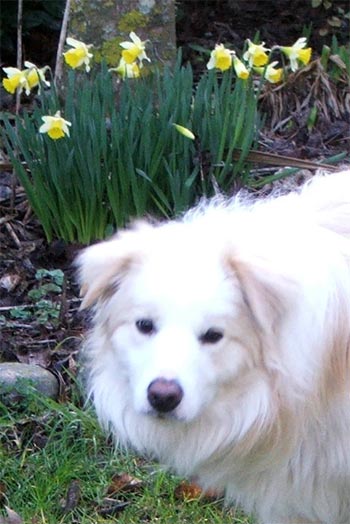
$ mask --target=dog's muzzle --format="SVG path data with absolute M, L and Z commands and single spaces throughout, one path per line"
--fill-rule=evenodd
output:
M 147 391 L 147 397 L 150 404 L 158 413 L 168 413 L 174 410 L 180 403 L 184 395 L 183 390 L 178 382 L 174 379 L 170 380 L 163 378 L 157 378 L 149 384 Z

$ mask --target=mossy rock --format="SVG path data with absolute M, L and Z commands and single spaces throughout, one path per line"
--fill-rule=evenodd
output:
M 5 404 L 19 402 L 28 395 L 34 392 L 53 399 L 57 399 L 59 392 L 59 386 L 57 378 L 48 370 L 37 365 L 31 365 L 27 364 L 10 362 L 10 363 L 0 363 L 0 395 L 1 399 Z

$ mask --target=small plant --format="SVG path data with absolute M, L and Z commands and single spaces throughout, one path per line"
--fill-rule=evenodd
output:
M 9 156 L 31 204 L 43 227 L 48 241 L 56 237 L 71 242 L 87 243 L 103 238 L 116 228 L 124 226 L 131 218 L 150 213 L 167 217 L 183 212 L 202 195 L 209 196 L 218 190 L 230 193 L 234 185 L 249 184 L 247 156 L 257 139 L 259 128 L 257 101 L 264 82 L 279 83 L 285 73 L 276 60 L 271 62 L 272 51 L 278 51 L 287 57 L 293 71 L 310 61 L 311 48 L 306 48 L 306 38 L 300 38 L 290 47 L 267 48 L 264 43 L 254 43 L 249 40 L 241 58 L 231 49 L 220 43 L 212 52 L 205 72 L 199 80 L 194 80 L 191 65 L 182 66 L 180 53 L 174 67 L 157 70 L 145 69 L 144 61 L 149 62 L 145 42 L 132 32 L 129 41 L 120 44 L 123 49 L 118 67 L 108 70 L 103 63 L 99 71 L 94 70 L 89 74 L 92 55 L 91 46 L 67 37 L 70 49 L 64 53 L 65 62 L 74 70 L 69 72 L 62 103 L 52 81 L 50 91 L 41 88 L 41 107 L 16 119 L 16 127 L 5 115 L 0 130 Z M 30 88 L 29 78 L 33 77 L 44 88 L 43 72 L 32 65 L 28 68 L 14 73 L 10 67 L 5 69 L 9 77 L 2 82 L 7 90 Z M 114 73 L 118 75 L 118 88 L 116 93 Z M 78 72 L 78 68 L 86 70 L 82 75 Z M 261 79 L 255 83 L 255 74 Z
M 40 269 L 36 271 L 35 277 L 38 283 L 35 287 L 28 292 L 27 296 L 29 300 L 27 304 L 13 307 L 9 309 L 8 316 L 0 315 L 0 325 L 11 325 L 19 321 L 24 322 L 32 322 L 45 325 L 50 324 L 57 324 L 60 314 L 61 305 L 58 299 L 62 293 L 64 284 L 64 275 L 62 271 L 57 269 L 53 270 Z
M 342 82 L 348 85 L 350 81 L 350 43 L 347 45 L 339 45 L 337 38 L 334 35 L 332 39 L 331 47 L 324 45 L 322 51 L 320 60 L 323 67 L 334 82 Z
M 207 73 L 195 88 L 191 66 L 182 67 L 179 58 L 173 71 L 169 69 L 139 78 L 136 83 L 128 79 L 120 86 L 117 101 L 112 76 L 105 66 L 82 81 L 74 71 L 69 72 L 63 113 L 65 122 L 57 112 L 60 103 L 56 92 L 42 93 L 42 107 L 35 109 L 32 115 L 25 113 L 23 119 L 17 117 L 16 130 L 5 116 L 5 139 L 8 153 L 35 212 L 39 218 L 49 242 L 55 237 L 71 242 L 89 243 L 93 239 L 105 237 L 109 230 L 122 226 L 132 217 L 153 213 L 167 217 L 181 212 L 194 202 L 198 194 L 211 194 L 213 190 L 213 175 L 222 191 L 229 190 L 239 172 L 244 173 L 246 166 L 244 158 L 256 138 L 257 124 L 256 99 L 251 81 L 235 80 L 231 70 L 220 80 L 214 70 Z M 68 124 L 70 137 L 55 140 L 38 132 L 43 130 L 42 119 L 55 114 L 46 124 L 48 133 L 68 137 Z M 192 141 L 180 134 L 173 124 L 182 125 L 191 129 L 197 140 Z M 241 161 L 234 165 L 231 154 L 234 148 L 242 150 Z

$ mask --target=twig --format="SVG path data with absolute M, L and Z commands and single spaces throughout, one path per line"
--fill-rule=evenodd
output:
M 5 227 L 9 233 L 17 247 L 17 248 L 21 248 L 21 243 L 18 237 L 10 224 L 11 223 L 5 222 Z
M 7 215 L 3 217 L 0 217 L 0 225 L 1 225 L 14 219 L 13 215 Z
M 60 81 L 62 77 L 62 56 L 63 48 L 66 38 L 68 24 L 70 11 L 71 0 L 66 0 L 66 3 L 62 23 L 59 41 L 57 51 L 55 68 L 54 77 L 54 82 L 56 87 Z
M 25 309 L 33 307 L 33 305 L 31 304 L 20 304 L 22 305 L 6 306 L 2 306 L 0 307 L 0 311 L 4 311 L 19 310 Z
M 15 328 L 22 329 L 31 329 L 32 327 L 32 325 L 30 324 L 26 324 L 18 323 L 11 321 L 8 323 L 8 327 L 11 327 L 11 329 Z M 0 523 L 1 524 L 2 524 L 1 520 Z
M 23 0 L 18 0 L 17 26 L 17 67 L 20 71 L 22 68 L 22 32 L 23 10 Z M 21 89 L 17 89 L 16 96 L 16 109 L 15 109 L 17 116 L 19 112 L 21 93 Z

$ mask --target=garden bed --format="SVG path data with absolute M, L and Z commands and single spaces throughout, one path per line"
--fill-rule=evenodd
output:
M 260 30 L 261 39 L 268 41 L 269 45 L 290 43 L 298 38 L 306 20 L 313 20 L 310 36 L 311 44 L 318 53 L 308 67 L 291 75 L 283 86 L 269 86 L 262 94 L 259 104 L 266 117 L 259 139 L 259 152 L 267 155 L 259 158 L 252 156 L 251 169 L 257 183 L 251 190 L 262 196 L 271 193 L 272 185 L 260 183 L 266 177 L 277 172 L 280 167 L 268 154 L 276 154 L 314 163 L 328 158 L 350 153 L 349 145 L 350 103 L 347 80 L 334 81 L 333 73 L 338 63 L 329 61 L 329 74 L 325 74 L 320 58 L 323 44 L 331 42 L 332 33 L 336 32 L 340 44 L 345 42 L 345 36 L 348 32 L 348 19 L 341 19 L 341 28 L 328 24 L 332 16 L 337 16 L 336 7 L 347 7 L 347 2 L 333 2 L 332 11 L 312 9 L 311 2 L 283 0 L 279 2 L 252 2 L 180 2 L 177 29 L 178 43 L 183 46 L 183 60 L 190 60 L 198 74 L 205 69 L 207 57 L 202 49 L 213 48 L 217 42 L 232 42 L 234 46 L 242 48 L 244 40 Z M 73 261 L 81 246 L 56 240 L 48 244 L 39 222 L 31 210 L 23 188 L 13 175 L 7 158 L 0 159 L 2 170 L 0 174 L 0 267 L 0 361 L 37 364 L 50 370 L 58 377 L 60 385 L 59 400 L 62 404 L 61 419 L 69 425 L 65 438 L 71 443 L 82 427 L 72 429 L 74 405 L 79 406 L 82 400 L 76 395 L 75 381 L 79 364 L 78 352 L 88 325 L 87 315 L 79 311 L 80 302 Z M 47 429 L 40 413 L 36 413 L 30 425 L 29 419 L 16 422 L 16 431 L 23 437 L 29 429 L 37 438 L 37 448 L 44 447 L 50 434 L 55 439 L 63 429 L 55 433 L 51 407 L 49 411 Z M 304 168 L 291 178 L 284 178 L 277 183 L 286 191 L 313 175 L 314 169 Z M 142 512 L 139 506 L 135 522 L 146 522 L 157 514 L 154 508 Z M 159 481 L 158 490 L 162 499 L 167 488 L 174 489 L 174 480 Z M 201 522 L 198 507 L 191 518 L 191 512 L 184 513 L 182 522 Z M 0 502 L 6 501 L 6 489 L 0 483 Z M 167 512 L 160 514 L 159 522 L 172 522 Z M 209 509 L 207 516 L 213 522 L 221 522 L 219 515 L 211 518 Z M 5 435 L 15 438 L 9 424 Z M 109 452 L 104 450 L 104 461 L 110 460 Z M 143 503 L 151 505 L 149 492 Z M 87 431 L 91 431 L 90 420 L 85 420 Z M 314 106 L 317 110 L 317 118 L 311 118 Z M 134 461 L 134 475 L 140 464 Z M 13 442 L 5 444 L 13 451 Z M 45 522 L 37 517 L 33 522 Z M 91 460 L 98 460 L 99 452 Z M 104 474 L 111 476 L 111 468 Z M 7 105 L 11 109 L 12 98 Z M 98 430 L 94 426 L 92 434 Z M 182 510 L 177 507 L 180 516 Z M 68 520 L 63 522 L 80 522 Z

